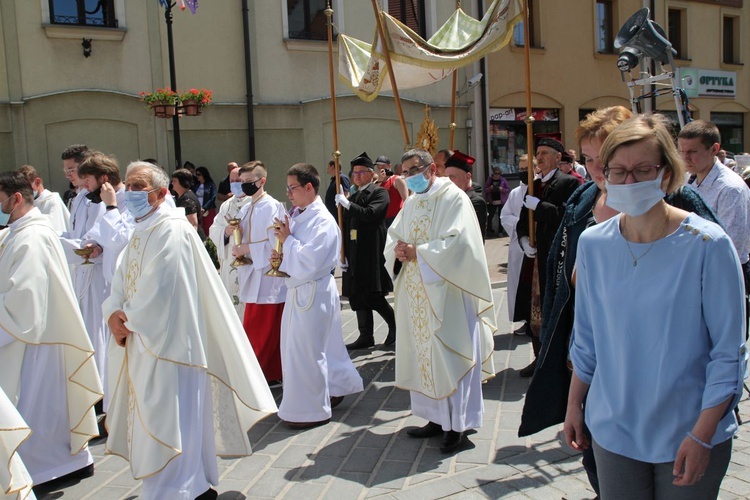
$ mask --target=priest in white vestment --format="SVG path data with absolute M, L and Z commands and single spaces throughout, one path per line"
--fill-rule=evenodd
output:
M 252 260 L 252 264 L 238 267 L 239 286 L 239 300 L 245 304 L 243 323 L 247 336 L 270 387 L 276 384 L 282 379 L 280 343 L 281 323 L 287 291 L 284 278 L 265 275 L 270 269 L 270 257 L 276 243 L 274 232 L 274 220 L 283 218 L 285 213 L 283 205 L 266 192 L 264 188 L 267 178 L 267 169 L 261 161 L 252 161 L 240 167 L 239 172 L 244 193 L 252 202 L 243 207 L 239 215 L 241 219 L 242 243 L 232 249 L 233 256 L 246 258 Z
M 516 228 L 523 205 L 523 199 L 527 191 L 527 180 L 528 156 L 524 155 L 519 161 L 519 173 L 521 184 L 511 191 L 506 202 L 501 211 L 500 218 L 503 227 L 510 238 L 508 249 L 507 286 L 508 317 L 511 322 L 525 321 L 525 318 L 515 318 L 515 307 L 517 291 L 524 253 L 519 243 Z M 525 326 L 513 333 L 525 334 Z
M 9 227 L 0 232 L 0 364 L 0 386 L 32 430 L 32 434 L 18 449 L 35 484 L 40 484 L 66 476 L 84 477 L 93 474 L 93 460 L 87 445 L 88 441 L 99 434 L 93 405 L 102 398 L 102 389 L 93 358 L 94 352 L 77 305 L 68 269 L 58 236 L 49 224 L 48 218 L 33 206 L 32 189 L 23 175 L 11 172 L 0 174 L 0 209 L 3 219 L 8 217 Z
M 17 170 L 26 177 L 32 187 L 34 199 L 34 206 L 38 208 L 41 212 L 49 217 L 51 226 L 60 234 L 70 230 L 70 214 L 60 195 L 44 188 L 43 181 L 37 170 L 32 165 L 23 165 Z
M 483 405 L 481 383 L 495 375 L 492 355 L 494 346 L 495 316 L 491 288 L 480 228 L 471 203 L 464 193 L 448 179 L 435 176 L 437 169 L 430 154 L 422 150 L 409 150 L 402 158 L 403 171 L 408 172 L 405 183 L 415 194 L 408 198 L 389 230 L 385 248 L 386 269 L 393 275 L 397 259 L 403 265 L 395 281 L 395 310 L 398 330 L 412 334 L 397 336 L 395 385 L 410 391 L 412 413 L 429 421 L 426 426 L 408 431 L 411 437 L 424 438 L 443 434 L 440 450 L 447 453 L 457 450 L 464 441 L 464 432 L 482 426 Z
M 238 457 L 252 454 L 247 432 L 255 423 L 278 410 L 228 296 L 203 245 L 181 209 L 169 207 L 164 201 L 167 192 L 168 178 L 161 168 L 149 165 L 131 169 L 126 178 L 127 207 L 137 224 L 113 280 L 111 295 L 104 303 L 103 310 L 113 335 L 108 352 L 108 438 L 105 452 L 118 455 L 129 461 L 133 478 L 143 479 L 143 499 L 193 499 L 203 494 L 216 494 L 210 487 L 218 484 L 217 455 Z
M 239 166 L 229 172 L 230 188 L 232 196 L 221 204 L 218 213 L 209 229 L 209 237 L 216 247 L 220 268 L 220 277 L 226 289 L 233 301 L 234 306 L 241 321 L 244 316 L 245 305 L 240 299 L 239 282 L 237 270 L 232 264 L 235 259 L 231 252 L 235 244 L 233 236 L 234 226 L 230 225 L 227 219 L 236 219 L 242 207 L 250 202 L 250 197 L 245 195 L 242 191 L 239 170 Z
M 311 164 L 295 164 L 287 173 L 287 194 L 292 205 L 296 207 L 291 218 L 286 215 L 274 232 L 283 244 L 281 270 L 288 274 L 286 301 L 282 319 L 281 348 L 283 379 L 283 398 L 279 410 L 279 418 L 296 430 L 327 424 L 332 416 L 331 409 L 342 402 L 344 396 L 363 391 L 363 383 L 347 352 L 343 339 L 339 297 L 332 271 L 339 261 L 341 235 L 337 224 L 318 195 L 320 180 L 317 170 Z M 278 257 L 274 250 L 272 258 Z

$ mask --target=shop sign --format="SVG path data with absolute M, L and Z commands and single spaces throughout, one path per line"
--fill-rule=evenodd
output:
M 678 68 L 678 77 L 688 97 L 719 97 L 734 98 L 736 95 L 736 81 L 737 77 L 736 72 L 709 70 L 694 68 Z
M 489 120 L 491 121 L 524 121 L 526 114 L 525 108 L 491 108 Z M 532 115 L 536 121 L 559 121 L 559 110 L 555 109 L 532 109 Z

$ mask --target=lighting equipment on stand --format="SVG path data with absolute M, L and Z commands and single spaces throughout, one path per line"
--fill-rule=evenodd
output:
M 621 49 L 617 64 L 624 82 L 628 85 L 632 110 L 637 113 L 641 113 L 641 101 L 650 98 L 669 94 L 673 96 L 680 128 L 691 120 L 688 99 L 675 74 L 674 56 L 677 55 L 661 26 L 650 19 L 650 12 L 648 8 L 642 8 L 630 17 L 620 29 L 614 41 L 614 47 Z M 639 72 L 635 79 L 632 71 L 639 68 L 641 60 L 645 57 L 657 61 L 662 72 L 653 76 L 650 71 Z M 646 91 L 649 85 L 654 85 L 654 90 Z

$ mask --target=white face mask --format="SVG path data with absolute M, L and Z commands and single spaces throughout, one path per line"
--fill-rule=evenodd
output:
M 606 205 L 620 212 L 630 216 L 635 217 L 642 215 L 652 208 L 657 203 L 664 198 L 665 194 L 661 187 L 664 170 L 662 169 L 659 173 L 656 179 L 651 181 L 639 182 L 628 184 L 610 184 L 608 180 L 605 182 L 607 193 Z

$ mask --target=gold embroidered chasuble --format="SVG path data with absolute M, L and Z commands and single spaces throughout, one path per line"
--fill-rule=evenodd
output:
M 207 372 L 213 405 L 213 419 L 216 453 L 221 456 L 246 456 L 252 452 L 246 431 L 277 408 L 233 305 L 195 230 L 187 221 L 182 210 L 162 206 L 148 219 L 138 223 L 113 281 L 112 293 L 102 308 L 107 319 L 117 310 L 124 311 L 128 319 L 125 326 L 132 331 L 125 348 L 109 343 L 109 407 L 107 452 L 129 459 L 133 477 L 140 479 L 160 472 L 181 450 L 178 390 L 178 366 L 189 367 Z
M 474 210 L 467 196 L 448 180 L 436 179 L 434 186 L 426 194 L 410 196 L 389 230 L 385 248 L 386 268 L 392 276 L 395 262 L 394 250 L 399 240 L 416 245 L 417 261 L 405 263 L 394 281 L 395 295 L 394 309 L 397 321 L 396 385 L 401 388 L 417 392 L 434 399 L 442 399 L 455 393 L 458 383 L 475 364 L 463 296 L 470 296 L 471 313 L 479 321 L 482 371 L 484 380 L 495 376 L 492 354 L 494 346 L 493 334 L 496 330 L 494 308 L 488 271 L 481 234 Z M 420 268 L 420 263 L 428 267 L 432 275 L 425 278 Z

